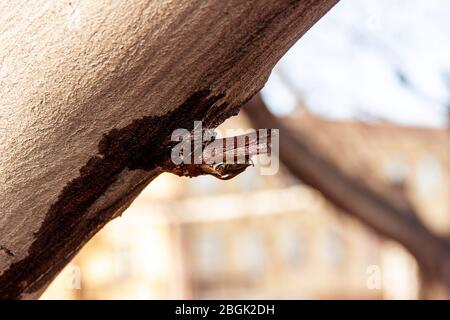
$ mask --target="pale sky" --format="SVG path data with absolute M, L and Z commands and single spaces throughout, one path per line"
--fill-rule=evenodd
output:
M 303 98 L 312 111 L 324 116 L 335 118 L 356 118 L 363 119 L 382 118 L 403 124 L 425 126 L 443 126 L 447 120 L 446 108 L 450 103 L 450 0 L 342 0 L 290 50 L 278 64 L 263 91 L 263 95 L 274 113 L 285 114 L 293 110 L 296 103 L 295 94 L 284 84 L 287 80 Z

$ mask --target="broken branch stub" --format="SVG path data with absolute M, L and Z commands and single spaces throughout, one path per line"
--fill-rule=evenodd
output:
M 163 165 L 163 170 L 179 176 L 194 177 L 202 175 L 211 175 L 222 180 L 227 180 L 236 176 L 246 170 L 246 168 L 253 165 L 251 158 L 254 156 L 263 155 L 271 156 L 271 151 L 273 138 L 276 136 L 276 131 L 269 129 L 260 129 L 260 130 L 237 136 L 202 141 L 200 136 L 200 142 L 194 134 L 194 138 L 184 142 L 186 147 L 180 149 L 178 155 L 182 161 L 174 159 L 174 155 Z M 196 146 L 201 145 L 200 153 Z M 195 151 L 191 152 L 192 148 Z

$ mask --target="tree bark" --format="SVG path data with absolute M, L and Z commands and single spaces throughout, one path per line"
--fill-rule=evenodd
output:
M 178 128 L 192 129 L 194 120 L 203 120 L 205 126 L 213 127 L 237 112 L 240 106 L 262 87 L 275 63 L 297 39 L 334 5 L 335 0 L 263 0 L 243 1 L 239 0 L 117 1 L 22 1 L 0 3 L 0 96 L 2 105 L 0 114 L 0 298 L 36 298 L 83 245 L 106 223 L 121 213 L 148 183 L 162 171 L 161 165 L 170 153 L 168 149 L 171 131 Z
M 425 226 L 419 218 L 412 205 L 389 185 L 383 184 L 379 181 L 371 181 L 367 184 L 340 169 L 332 160 L 324 156 L 314 144 L 310 142 L 307 135 L 300 130 L 294 131 L 281 120 L 271 114 L 265 105 L 260 95 L 249 101 L 244 109 L 254 126 L 264 126 L 280 129 L 280 145 L 279 152 L 280 160 L 290 172 L 302 181 L 321 192 L 326 198 L 345 213 L 356 218 L 380 234 L 400 243 L 415 257 L 427 278 L 442 285 L 450 295 L 450 245 L 447 239 L 436 234 Z M 379 193 L 380 189 L 385 193 Z

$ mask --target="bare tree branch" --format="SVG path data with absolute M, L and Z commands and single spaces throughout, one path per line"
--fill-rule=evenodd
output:
M 376 190 L 385 189 L 394 191 L 391 186 L 378 184 L 378 188 L 372 188 L 344 172 L 329 159 L 323 156 L 314 146 L 307 142 L 307 137 L 293 131 L 281 120 L 272 115 L 258 94 L 245 106 L 244 110 L 255 127 L 263 126 L 280 129 L 280 160 L 289 170 L 293 174 L 305 183 L 318 190 L 329 200 L 344 212 L 356 218 L 382 235 L 400 243 L 414 256 L 427 275 L 443 284 L 450 291 L 450 247 L 447 241 L 429 230 L 420 220 L 411 205 L 398 206 L 398 202 L 404 202 L 405 199 L 394 199 L 380 195 Z

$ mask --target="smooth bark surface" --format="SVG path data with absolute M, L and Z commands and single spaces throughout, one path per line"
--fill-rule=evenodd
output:
M 104 0 L 76 1 L 26 1 L 0 2 L 0 9 L 0 298 L 36 298 L 78 250 L 107 222 L 121 213 L 139 193 L 163 169 L 159 166 L 166 159 L 171 131 L 177 128 L 192 128 L 194 120 L 205 120 L 205 126 L 214 126 L 236 112 L 245 101 L 262 87 L 275 63 L 297 39 L 334 5 L 335 0 L 255 0 L 251 1 L 229 0 L 108 1 Z

